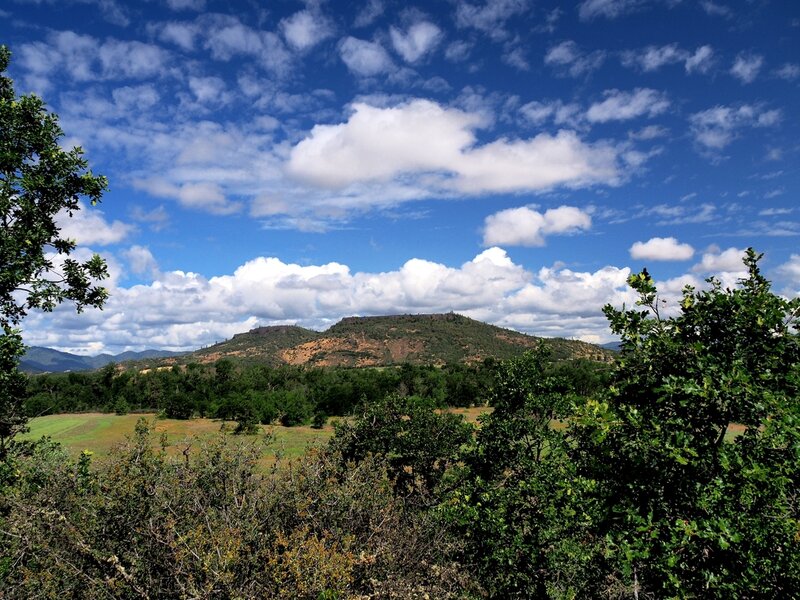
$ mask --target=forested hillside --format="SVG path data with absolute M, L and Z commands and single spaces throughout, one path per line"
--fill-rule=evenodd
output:
M 488 359 L 500 360 L 516 356 L 525 350 L 535 348 L 542 339 L 546 339 L 555 360 L 582 359 L 604 362 L 612 360 L 613 352 L 581 341 L 550 338 L 540 338 L 480 322 L 458 314 L 450 313 L 345 318 L 324 332 L 318 332 L 294 326 L 278 326 L 260 327 L 235 336 L 231 339 L 168 361 L 147 363 L 153 366 L 194 362 L 207 363 L 226 357 L 238 362 L 260 363 L 275 366 L 283 364 L 318 366 L 363 367 L 393 366 L 408 363 L 416 365 L 440 365 L 456 363 L 476 364 Z

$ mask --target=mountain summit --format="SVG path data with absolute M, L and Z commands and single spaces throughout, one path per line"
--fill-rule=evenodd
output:
M 318 366 L 368 367 L 390 366 L 404 363 L 421 364 L 476 363 L 488 358 L 505 359 L 536 346 L 544 340 L 548 343 L 556 360 L 583 358 L 604 362 L 610 361 L 613 353 L 586 342 L 556 338 L 540 338 L 491 325 L 454 313 L 359 317 L 346 317 L 322 333 L 294 326 L 279 326 L 261 327 L 236 335 L 231 339 L 180 357 L 180 362 L 211 362 L 223 358 L 276 365 L 283 364 Z

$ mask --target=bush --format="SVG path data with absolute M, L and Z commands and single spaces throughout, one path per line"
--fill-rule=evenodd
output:
M 312 428 L 317 429 L 322 429 L 326 425 L 328 418 L 324 413 L 320 412 L 316 412 L 312 420 Z
M 279 419 L 282 425 L 288 427 L 305 424 L 310 420 L 313 411 L 313 407 L 311 403 L 306 397 L 302 390 L 292 390 L 281 394 L 280 403 L 278 407 L 281 412 Z
M 743 261 L 748 273 L 734 289 L 725 289 L 712 277 L 705 292 L 686 287 L 677 316 L 664 318 L 655 286 L 647 271 L 631 276 L 629 283 L 639 294 L 638 309 L 604 309 L 613 330 L 623 338 L 619 367 L 603 401 L 588 401 L 574 433 L 581 473 L 597 483 L 598 499 L 605 507 L 596 529 L 609 541 L 605 551 L 613 566 L 607 576 L 620 588 L 660 597 L 742 598 L 747 597 L 791 597 L 800 587 L 800 513 L 795 496 L 800 483 L 800 348 L 794 322 L 800 310 L 800 299 L 787 300 L 772 293 L 758 266 L 759 256 L 749 248 Z M 729 429 L 734 424 L 744 428 L 744 434 L 729 442 Z
M 41 445 L 33 455 L 19 458 L 19 483 L 0 501 L 8 510 L 0 526 L 0 587 L 7 598 L 50 597 L 110 598 L 153 597 L 290 598 L 413 597 L 455 598 L 470 582 L 462 567 L 452 562 L 454 543 L 429 516 L 415 511 L 393 492 L 382 461 L 371 458 L 341 470 L 341 459 L 327 452 L 316 452 L 291 465 L 264 474 L 257 465 L 263 451 L 262 444 L 222 435 L 200 447 L 198 453 L 171 459 L 163 445 L 154 444 L 150 427 L 142 420 L 128 445 L 120 449 L 101 467 L 94 467 L 86 454 L 74 462 L 50 445 Z

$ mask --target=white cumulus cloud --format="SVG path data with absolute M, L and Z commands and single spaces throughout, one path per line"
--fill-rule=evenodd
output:
M 406 32 L 404 32 L 394 27 L 390 27 L 390 36 L 394 47 L 397 52 L 406 62 L 415 63 L 427 54 L 434 50 L 442 38 L 442 31 L 434 24 L 427 21 L 420 21 L 410 26 Z
M 345 316 L 442 312 L 455 311 L 478 319 L 538 335 L 574 337 L 597 341 L 611 338 L 600 308 L 606 303 L 620 305 L 633 299 L 625 283 L 630 269 L 608 266 L 589 273 L 558 267 L 544 267 L 534 274 L 513 261 L 503 249 L 493 246 L 457 267 L 419 258 L 409 259 L 396 269 L 382 272 L 354 272 L 346 265 L 334 262 L 316 265 L 289 264 L 275 257 L 258 257 L 244 263 L 229 274 L 208 278 L 196 273 L 179 271 L 159 272 L 155 258 L 147 247 L 135 246 L 123 253 L 131 270 L 156 278 L 152 283 L 121 287 L 116 275 L 110 280 L 111 296 L 103 311 L 89 310 L 78 316 L 66 307 L 50 314 L 34 313 L 26 320 L 25 343 L 65 348 L 88 347 L 117 351 L 127 348 L 191 349 L 219 341 L 258 325 L 292 323 L 321 330 Z M 113 263 L 114 274 L 121 269 Z
M 558 185 L 578 187 L 598 183 L 614 184 L 619 180 L 617 150 L 609 146 L 584 143 L 574 132 L 561 131 L 555 135 L 541 134 L 531 139 L 519 140 L 500 139 L 477 147 L 474 130 L 485 121 L 481 115 L 445 107 L 427 100 L 414 100 L 394 107 L 377 107 L 362 103 L 353 104 L 353 112 L 345 124 L 315 126 L 307 137 L 292 149 L 287 166 L 290 175 L 321 187 L 340 188 L 361 182 L 387 181 L 405 174 L 441 173 L 447 177 L 438 179 L 437 187 L 471 193 L 483 193 L 489 191 L 542 190 Z
M 782 115 L 779 109 L 767 110 L 758 105 L 742 104 L 737 106 L 728 106 L 720 105 L 691 115 L 689 119 L 691 125 L 691 129 L 697 143 L 706 150 L 721 150 L 732 142 L 737 136 L 741 129 L 753 127 L 768 127 L 773 126 L 780 122 Z
M 628 120 L 642 116 L 656 116 L 666 111 L 670 104 L 665 94 L 649 88 L 638 88 L 631 92 L 626 92 L 614 89 L 604 92 L 605 97 L 603 101 L 592 104 L 587 111 L 586 116 L 589 121 L 599 123 L 617 120 Z
M 161 178 L 156 177 L 134 181 L 134 187 L 149 192 L 152 196 L 171 198 L 176 200 L 185 207 L 201 210 L 213 214 L 224 215 L 239 212 L 242 207 L 241 203 L 228 200 L 222 187 L 218 184 L 210 181 L 188 182 L 178 185 Z
M 308 10 L 302 10 L 281 21 L 280 26 L 287 43 L 292 47 L 297 50 L 303 51 L 311 48 L 332 35 L 332 28 L 327 20 L 321 15 L 315 14 Z
M 574 41 L 568 40 L 551 47 L 546 54 L 544 59 L 544 63 L 559 70 L 562 73 L 574 77 L 578 77 L 592 72 L 599 68 L 605 60 L 606 56 L 605 52 L 601 51 L 584 52 Z
M 372 42 L 348 36 L 340 44 L 339 49 L 341 58 L 351 72 L 357 75 L 366 77 L 378 75 L 393 70 L 393 64 L 386 50 L 377 42 Z
M 637 242 L 633 244 L 629 250 L 631 257 L 636 260 L 671 261 L 681 261 L 691 259 L 694 255 L 694 249 L 691 245 L 684 243 L 680 243 L 676 238 L 672 237 L 663 238 L 655 237 L 645 242 Z
M 714 274 L 731 273 L 736 274 L 744 272 L 745 268 L 742 262 L 745 254 L 745 250 L 732 247 L 723 251 L 717 248 L 712 248 L 703 254 L 701 261 L 692 268 L 692 271 L 700 273 L 710 273 Z
M 582 230 L 587 230 L 591 228 L 591 216 L 577 207 L 561 206 L 541 213 L 527 207 L 523 207 L 504 210 L 486 217 L 483 238 L 484 245 L 543 246 L 547 235 L 572 233 Z
M 708 45 L 700 46 L 692 53 L 674 43 L 662 46 L 648 46 L 642 49 L 627 51 L 622 53 L 622 62 L 624 66 L 638 68 L 645 72 L 657 71 L 664 66 L 672 64 L 683 63 L 686 73 L 692 73 L 697 72 L 704 73 L 708 71 L 713 63 L 713 49 Z
M 705 45 L 698 48 L 692 55 L 687 57 L 685 61 L 685 69 L 687 73 L 692 73 L 696 71 L 701 73 L 705 73 L 710 69 L 714 62 L 713 55 L 713 50 L 710 45 Z
M 777 272 L 782 276 L 789 280 L 792 285 L 800 286 L 800 254 L 791 254 L 789 260 L 778 267 Z
M 736 58 L 730 70 L 731 74 L 743 83 L 747 84 L 751 83 L 755 80 L 763 65 L 764 61 L 762 56 L 754 54 L 740 53 Z
M 105 219 L 101 210 L 86 206 L 83 202 L 79 202 L 80 210 L 73 212 L 71 218 L 64 209 L 58 213 L 55 219 L 56 225 L 60 228 L 62 237 L 75 240 L 80 246 L 99 245 L 103 246 L 119 243 L 126 239 L 133 232 L 134 226 L 115 220 L 110 223 Z
M 514 17 L 522 14 L 529 10 L 530 4 L 528 0 L 487 0 L 479 4 L 475 4 L 468 2 L 458 2 L 456 10 L 456 22 L 459 27 L 467 27 L 476 29 L 486 34 L 492 39 L 499 40 L 506 38 L 509 34 L 506 28 L 506 23 Z
M 157 261 L 147 246 L 133 245 L 121 254 L 127 259 L 131 271 L 138 275 L 143 275 L 147 274 L 153 278 L 158 278 L 160 273 Z

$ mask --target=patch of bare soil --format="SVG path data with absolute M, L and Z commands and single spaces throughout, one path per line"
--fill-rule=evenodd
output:
M 295 365 L 302 365 L 312 363 L 319 366 L 345 366 L 370 367 L 384 364 L 387 353 L 394 362 L 401 362 L 411 355 L 420 351 L 423 347 L 422 342 L 404 339 L 396 339 L 380 341 L 368 339 L 364 335 L 348 338 L 322 338 L 304 343 L 280 352 L 279 357 L 288 364 Z
M 394 339 L 386 340 L 385 344 L 391 357 L 393 362 L 403 362 L 411 355 L 421 353 L 424 349 L 424 344 L 419 340 L 405 338 L 403 339 Z

